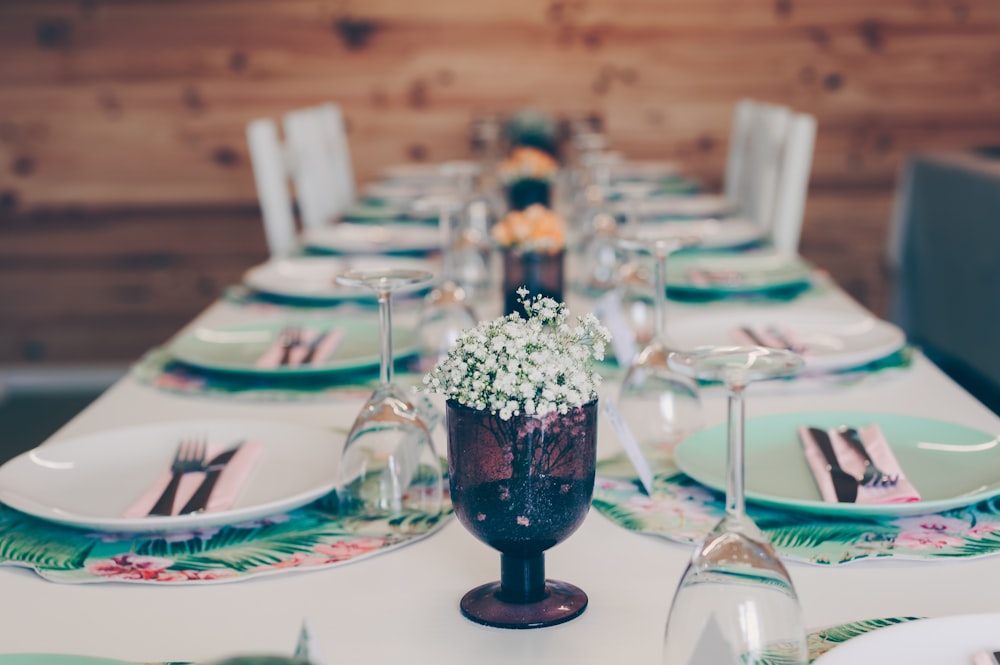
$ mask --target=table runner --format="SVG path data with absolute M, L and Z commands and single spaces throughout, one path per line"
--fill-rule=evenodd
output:
M 71 528 L 32 517 L 0 504 L 0 564 L 30 568 L 47 580 L 63 583 L 125 582 L 130 583 L 178 584 L 228 582 L 283 572 L 341 565 L 395 549 L 431 535 L 447 522 L 452 513 L 445 482 L 445 507 L 439 515 L 413 512 L 391 519 L 370 520 L 338 516 L 336 492 L 296 510 L 228 526 L 144 534 L 123 534 Z
M 980 557 L 1000 552 L 1000 496 L 965 507 L 928 515 L 858 518 L 823 515 L 802 511 L 772 509 L 748 503 L 747 512 L 770 539 L 779 554 L 787 559 L 821 565 L 838 565 L 864 559 L 893 558 L 908 560 Z M 627 529 L 687 544 L 699 543 L 724 515 L 724 496 L 696 482 L 668 463 L 658 464 L 653 496 L 641 492 L 639 480 L 624 454 L 599 462 L 593 504 L 596 509 L 617 524 Z

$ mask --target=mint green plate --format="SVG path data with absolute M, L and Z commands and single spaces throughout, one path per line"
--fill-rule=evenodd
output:
M 301 376 L 351 370 L 377 366 L 380 362 L 379 335 L 378 324 L 373 314 L 372 320 L 337 319 L 329 320 L 310 319 L 301 321 L 287 320 L 262 322 L 226 327 L 200 327 L 179 336 L 169 344 L 167 350 L 178 361 L 198 367 L 223 372 L 269 376 Z M 332 355 L 323 361 L 306 366 L 269 368 L 263 369 L 255 367 L 256 361 L 269 347 L 284 328 L 295 325 L 320 329 L 331 328 L 342 328 L 345 336 Z M 417 346 L 417 332 L 411 328 L 393 327 L 393 358 L 401 358 L 415 353 Z
M 729 295 L 772 292 L 810 284 L 812 267 L 797 257 L 768 252 L 764 253 L 715 256 L 679 255 L 668 262 L 668 286 L 671 291 L 688 292 L 707 295 Z
M 965 506 L 1000 494 L 1000 440 L 997 435 L 953 423 L 925 418 L 869 412 L 813 412 L 775 415 L 748 419 L 746 423 L 746 497 L 748 501 L 784 509 L 794 509 L 833 515 L 867 516 L 925 514 Z M 822 500 L 804 456 L 798 436 L 799 426 L 813 426 L 825 429 L 841 425 L 862 426 L 871 423 L 878 423 L 905 473 L 922 497 L 920 502 L 889 504 L 828 503 Z M 721 491 L 725 490 L 726 425 L 701 430 L 682 441 L 675 450 L 675 462 L 683 472 L 700 483 Z

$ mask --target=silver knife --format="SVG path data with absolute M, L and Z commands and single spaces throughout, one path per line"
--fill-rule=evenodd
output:
M 306 353 L 301 360 L 299 364 L 302 365 L 308 365 L 312 363 L 314 359 L 317 350 L 320 345 L 330 333 L 330 329 L 328 328 L 322 331 L 309 345 Z
M 834 485 L 835 492 L 838 502 L 854 503 L 857 498 L 859 482 L 857 478 L 843 470 L 840 466 L 828 434 L 824 429 L 809 427 L 809 431 L 827 461 L 827 467 Z
M 206 467 L 206 475 L 201 484 L 189 500 L 180 511 L 179 515 L 203 511 L 207 505 L 217 480 L 226 466 L 236 454 L 245 441 L 241 440 L 232 447 L 218 454 L 212 458 Z

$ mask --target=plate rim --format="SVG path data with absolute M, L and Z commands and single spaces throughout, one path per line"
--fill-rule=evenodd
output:
M 302 235 L 302 244 L 307 248 L 339 255 L 377 255 L 426 254 L 440 250 L 440 234 L 436 226 L 394 222 L 379 224 L 352 222 L 342 222 L 337 224 L 305 230 Z M 340 246 L 323 237 L 345 227 L 357 228 L 361 233 L 373 233 L 375 229 L 383 227 L 397 227 L 403 232 L 427 235 L 426 242 L 405 244 L 387 243 L 383 246 L 372 244 L 366 246 L 362 243 L 346 247 Z
M 761 285 L 735 285 L 713 284 L 702 286 L 696 284 L 684 278 L 683 282 L 670 281 L 670 269 L 668 263 L 668 273 L 667 286 L 668 290 L 690 293 L 707 294 L 715 293 L 724 294 L 741 294 L 764 293 L 776 290 L 782 290 L 800 286 L 807 286 L 811 284 L 814 268 L 807 262 L 797 257 L 791 257 L 788 261 L 790 267 L 799 268 L 800 275 L 784 280 Z M 706 263 L 716 259 L 730 260 L 730 256 L 724 257 L 706 257 L 702 259 L 696 258 L 690 261 L 692 267 L 696 267 L 703 259 Z M 738 259 L 753 260 L 752 255 L 738 255 L 731 257 L 734 262 Z M 766 259 L 772 259 L 780 255 L 766 255 Z M 762 254 L 761 260 L 765 259 Z
M 294 509 L 327 494 L 336 487 L 336 473 L 331 473 L 329 481 L 310 487 L 291 495 L 265 503 L 206 513 L 132 518 L 124 517 L 97 517 L 74 514 L 56 506 L 46 506 L 35 498 L 8 489 L 4 483 L 6 474 L 15 473 L 20 466 L 31 463 L 29 459 L 35 451 L 77 447 L 112 436 L 120 438 L 135 437 L 163 428 L 190 431 L 209 431 L 213 428 L 234 427 L 248 431 L 263 427 L 285 429 L 297 441 L 305 439 L 304 434 L 310 434 L 310 440 L 330 439 L 331 448 L 343 442 L 344 435 L 328 428 L 276 420 L 253 418 L 203 418 L 183 420 L 170 420 L 97 430 L 79 435 L 48 442 L 17 455 L 0 466 L 0 502 L 12 509 L 45 521 L 81 529 L 92 529 L 114 533 L 142 533 L 176 531 L 221 526 L 260 518 Z M 279 445 L 273 442 L 264 446 Z
M 330 254 L 326 255 L 308 255 L 284 257 L 276 257 L 247 269 L 243 274 L 242 281 L 245 286 L 260 293 L 274 297 L 300 301 L 314 301 L 324 303 L 353 303 L 375 301 L 374 294 L 363 290 L 343 288 L 320 293 L 296 291 L 271 287 L 258 281 L 258 276 L 279 264 L 301 264 L 335 262 L 340 266 L 334 270 L 342 271 L 348 269 L 349 265 L 345 263 L 346 259 L 337 255 Z M 422 265 L 422 269 L 434 272 L 433 267 L 426 259 L 417 257 L 391 256 L 380 257 L 387 262 L 399 263 L 400 267 L 409 263 Z
M 981 492 L 942 499 L 904 503 L 878 504 L 837 503 L 819 500 L 784 498 L 747 489 L 745 493 L 746 502 L 778 509 L 843 517 L 899 517 L 936 513 L 973 504 L 1000 494 L 1000 480 L 992 488 Z M 864 419 L 875 421 L 879 418 L 903 418 L 916 421 L 930 421 L 980 433 L 986 437 L 991 437 L 989 433 L 976 427 L 937 418 L 898 413 L 834 409 L 819 411 L 775 413 L 748 418 L 746 422 L 774 419 L 795 419 L 803 423 L 828 417 Z M 697 482 L 716 491 L 725 491 L 725 472 L 718 475 L 719 480 L 684 468 L 685 451 L 696 447 L 700 436 L 707 437 L 713 432 L 721 432 L 724 441 L 726 424 L 722 423 L 693 433 L 678 443 L 674 450 L 674 465 L 683 473 Z
M 892 354 L 906 345 L 906 336 L 900 327 L 893 323 L 867 313 L 833 308 L 822 308 L 822 303 L 806 304 L 797 301 L 786 306 L 752 310 L 734 309 L 718 310 L 705 316 L 670 321 L 667 325 L 667 337 L 675 341 L 677 330 L 719 328 L 718 321 L 732 319 L 729 327 L 765 316 L 776 318 L 797 317 L 808 322 L 811 313 L 828 318 L 841 316 L 844 322 L 870 320 L 876 326 L 890 333 L 891 340 L 864 350 L 822 355 L 804 355 L 805 371 L 832 371 L 857 367 Z
M 222 326 L 198 325 L 177 335 L 165 347 L 171 358 L 184 364 L 212 371 L 234 375 L 280 377 L 301 377 L 353 371 L 378 366 L 380 362 L 380 352 L 377 348 L 373 353 L 350 362 L 331 365 L 264 368 L 248 367 L 195 359 L 186 354 L 178 354 L 176 346 L 184 339 L 194 336 L 199 329 L 206 328 L 223 331 L 262 330 L 280 329 L 292 325 L 308 326 L 323 323 L 325 327 L 364 327 L 378 333 L 378 323 L 351 317 L 341 317 L 334 320 L 309 319 L 272 321 L 256 321 Z M 410 356 L 417 352 L 419 341 L 415 332 L 406 326 L 394 325 L 392 330 L 393 340 L 393 361 Z M 410 339 L 400 339 L 408 335 Z
M 883 627 L 855 637 L 839 644 L 817 658 L 813 665 L 835 665 L 840 662 L 861 662 L 857 658 L 864 655 L 871 643 L 880 643 L 893 638 L 898 633 L 907 633 L 914 630 L 925 632 L 928 626 L 936 627 L 945 624 L 956 623 L 960 624 L 972 620 L 980 620 L 983 624 L 990 623 L 995 625 L 1000 624 L 1000 612 L 974 612 L 936 617 L 927 617 Z M 847 661 L 843 659 L 854 657 L 854 660 Z M 972 661 L 962 660 L 963 664 Z M 863 653 L 854 653 L 859 651 Z

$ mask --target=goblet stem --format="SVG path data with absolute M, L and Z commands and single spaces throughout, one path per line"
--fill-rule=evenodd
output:
M 505 553 L 501 553 L 501 566 L 500 597 L 504 602 L 513 603 L 530 603 L 542 600 L 545 595 L 545 580 L 544 555 L 540 553 L 523 556 Z
M 393 379 L 392 344 L 391 292 L 380 290 L 377 294 L 379 309 L 380 353 L 380 381 L 383 386 L 391 384 Z
M 728 388 L 728 443 L 727 466 L 726 499 L 726 513 L 728 518 L 738 521 L 742 521 L 745 514 L 745 502 L 744 485 L 745 475 L 744 452 L 744 431 L 745 403 L 743 398 L 745 385 L 741 384 L 730 384 Z

